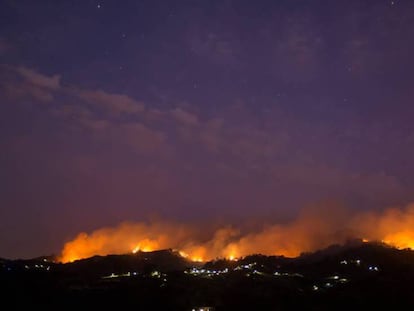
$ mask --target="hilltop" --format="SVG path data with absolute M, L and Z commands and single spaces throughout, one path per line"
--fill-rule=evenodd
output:
M 396 307 L 408 304 L 414 306 L 411 297 L 411 288 L 414 278 L 414 250 L 398 250 L 381 243 L 363 243 L 357 242 L 344 245 L 334 245 L 326 249 L 292 258 L 254 254 L 235 261 L 219 259 L 204 263 L 194 263 L 184 258 L 175 250 L 167 250 L 120 255 L 96 256 L 66 264 L 56 263 L 45 257 L 28 260 L 10 260 L 2 259 L 0 263 L 1 289 L 4 294 L 5 302 L 11 302 L 18 310 L 26 305 L 43 307 L 45 309 L 73 309 L 80 305 L 91 307 L 134 307 L 149 310 L 191 310 L 200 306 L 211 306 L 218 310 L 289 310 L 303 308 L 310 310 L 337 310 L 371 308 L 375 305 L 390 307 Z

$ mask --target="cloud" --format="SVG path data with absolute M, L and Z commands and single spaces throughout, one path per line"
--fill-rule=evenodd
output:
M 263 195 L 269 202 L 275 199 L 272 193 L 281 192 L 286 196 L 293 195 L 282 189 L 296 189 L 304 192 L 304 201 L 310 198 L 319 200 L 325 196 L 343 198 L 349 195 L 365 200 L 378 201 L 380 197 L 388 199 L 404 194 L 405 190 L 397 178 L 383 174 L 372 172 L 364 174 L 339 168 L 333 164 L 325 165 L 320 160 L 319 153 L 314 151 L 312 146 L 300 146 L 307 154 L 297 150 L 298 146 L 297 136 L 305 132 L 329 142 L 331 138 L 324 135 L 326 131 L 317 127 L 309 127 L 292 117 L 272 114 L 271 121 L 274 127 L 269 127 L 260 122 L 259 118 L 251 116 L 247 111 L 241 113 L 236 111 L 208 119 L 202 119 L 197 114 L 182 106 L 171 109 L 154 108 L 125 94 L 111 93 L 104 90 L 88 90 L 74 86 L 69 88 L 61 85 L 59 75 L 48 76 L 24 67 L 1 67 L 0 86 L 21 98 L 30 98 L 41 102 L 50 101 L 58 94 L 60 99 L 47 108 L 51 117 L 59 118 L 63 131 L 75 130 L 79 133 L 86 134 L 85 138 L 103 150 L 113 150 L 120 153 L 130 152 L 134 154 L 150 155 L 159 160 L 166 155 L 178 157 L 192 168 L 193 172 L 201 175 L 205 173 L 203 169 L 208 168 L 208 174 L 217 174 L 229 179 L 236 178 L 233 194 L 251 188 L 252 196 L 262 190 L 256 190 L 257 186 L 242 179 L 252 174 L 259 176 L 266 187 L 275 187 L 272 191 L 263 190 Z M 244 113 L 250 117 L 243 117 Z
M 52 114 L 57 117 L 76 119 L 81 118 L 93 118 L 93 113 L 91 110 L 84 106 L 71 104 L 62 104 L 60 105 L 52 108 L 51 111 Z
M 80 117 L 78 122 L 86 128 L 93 131 L 101 131 L 107 129 L 109 129 L 112 125 L 109 121 L 102 119 L 96 119 L 85 117 Z
M 175 108 L 175 109 L 171 111 L 171 114 L 174 119 L 184 125 L 192 126 L 196 126 L 200 124 L 199 123 L 198 116 L 194 114 L 184 110 L 180 108 Z
M 199 143 L 203 146 L 210 152 L 215 153 L 219 152 L 222 147 L 223 149 L 224 142 L 222 138 L 223 130 L 224 120 L 219 118 L 213 118 L 207 121 L 206 121 L 198 135 L 198 139 Z
M 69 109 L 75 116 L 78 123 L 86 129 L 90 130 L 93 135 L 98 135 L 98 140 L 105 144 L 111 145 L 116 148 L 122 146 L 127 147 L 133 152 L 139 154 L 161 154 L 167 150 L 167 145 L 166 136 L 162 131 L 150 127 L 143 123 L 148 115 L 145 111 L 145 104 L 125 94 L 110 93 L 103 90 L 88 90 L 75 88 L 70 90 L 70 93 L 91 105 L 90 109 L 86 109 L 84 105 L 74 109 Z M 139 117 L 126 121 L 118 118 L 124 115 Z M 103 115 L 96 112 L 96 108 L 100 110 L 107 113 Z M 159 114 L 162 119 L 164 114 Z M 137 120 L 142 118 L 142 121 Z
M 95 142 L 118 150 L 122 147 L 126 147 L 131 151 L 138 154 L 152 154 L 165 152 L 167 148 L 166 136 L 162 131 L 151 128 L 137 121 L 133 121 L 123 122 L 109 118 L 103 118 L 99 116 L 90 109 L 83 106 L 68 105 L 64 105 L 54 111 L 54 115 L 64 119 L 72 126 L 80 127 L 93 137 Z
M 128 96 L 123 94 L 109 93 L 102 90 L 89 90 L 75 89 L 71 92 L 76 96 L 86 101 L 91 104 L 101 107 L 107 111 L 110 115 L 115 117 L 124 114 L 137 114 L 142 112 L 145 110 L 145 106 L 143 103 L 136 100 Z
M 39 73 L 31 69 L 29 69 L 25 67 L 17 67 L 16 70 L 26 81 L 34 86 L 41 88 L 53 90 L 57 90 L 61 88 L 60 81 L 60 77 L 59 75 L 47 76 Z
M 7 65 L 0 65 L 0 90 L 7 99 L 12 100 L 30 99 L 32 103 L 34 102 L 49 103 L 54 99 L 55 93 L 61 89 L 60 82 L 60 76 L 57 75 L 49 76 L 41 74 L 31 69 L 24 67 L 15 67 Z
M 137 122 L 133 122 L 135 123 L 130 123 L 121 125 L 119 129 L 120 131 L 119 133 L 122 137 L 124 142 L 132 148 L 136 152 L 140 154 L 147 154 L 154 153 L 161 150 L 165 147 L 166 141 L 166 136 L 160 131 L 153 130 L 142 124 Z
M 212 152 L 218 152 L 220 147 L 221 141 L 219 136 L 218 136 L 216 132 L 210 131 L 204 131 L 202 132 L 201 132 L 199 137 L 200 141 L 200 143 L 206 147 L 206 149 Z
M 166 152 L 167 148 L 166 135 L 160 130 L 144 124 L 148 115 L 145 111 L 145 104 L 125 94 L 111 93 L 101 90 L 94 90 L 82 89 L 76 86 L 66 87 L 61 85 L 59 75 L 47 76 L 25 67 L 2 66 L 1 76 L 5 78 L 0 81 L 1 90 L 6 91 L 8 95 L 16 99 L 31 99 L 31 102 L 50 102 L 58 93 L 61 97 L 59 102 L 49 108 L 50 116 L 61 119 L 66 130 L 80 129 L 85 131 L 93 138 L 93 143 L 118 148 L 126 147 L 131 151 L 138 154 L 153 154 Z M 198 121 L 196 116 L 179 109 L 168 118 L 175 120 L 181 124 L 194 124 Z M 160 120 L 167 118 L 168 113 L 164 112 L 156 113 L 152 110 L 152 115 L 157 115 Z M 137 117 L 126 121 L 122 119 L 123 114 Z M 148 118 L 148 122 L 154 119 Z

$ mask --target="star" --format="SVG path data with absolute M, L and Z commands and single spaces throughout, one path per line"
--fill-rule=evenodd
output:
M 97 8 L 100 9 L 101 7 L 100 3 L 99 5 L 98 3 Z

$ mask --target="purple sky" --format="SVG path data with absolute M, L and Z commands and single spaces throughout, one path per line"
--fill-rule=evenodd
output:
M 293 217 L 305 206 L 327 200 L 338 202 L 354 210 L 379 209 L 392 205 L 405 204 L 413 200 L 414 180 L 414 61 L 414 2 L 410 0 L 218 1 L 160 1 L 70 0 L 65 1 L 0 0 L 0 258 L 31 257 L 59 252 L 63 244 L 80 232 L 115 225 L 122 221 L 143 221 L 154 218 L 186 222 L 202 221 L 244 223 L 251 221 L 285 221 Z

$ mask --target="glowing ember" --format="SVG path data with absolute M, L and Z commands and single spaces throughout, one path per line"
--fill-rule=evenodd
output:
M 384 239 L 383 242 L 399 249 L 405 249 L 409 248 L 410 249 L 414 249 L 414 236 L 412 232 L 402 231 L 404 232 L 399 232 L 387 235 Z
M 190 257 L 187 253 L 183 251 L 179 251 L 180 256 L 182 256 L 182 257 L 190 259 L 191 261 L 198 262 L 203 262 L 204 260 L 200 257 L 192 256 Z
M 165 249 L 177 249 L 182 257 L 199 262 L 220 258 L 234 260 L 251 254 L 282 255 L 289 257 L 299 256 L 303 252 L 310 252 L 337 243 L 342 243 L 351 238 L 363 237 L 362 242 L 375 241 L 382 241 L 398 248 L 414 248 L 414 205 L 410 205 L 403 209 L 389 209 L 379 213 L 366 213 L 344 216 L 343 212 L 334 209 L 308 210 L 303 213 L 295 220 L 288 224 L 277 224 L 264 226 L 253 232 L 245 233 L 232 227 L 227 227 L 214 230 L 206 228 L 202 233 L 193 226 L 163 222 L 146 224 L 142 223 L 135 224 L 125 223 L 113 228 L 106 228 L 94 231 L 90 234 L 81 233 L 73 240 L 65 244 L 60 258 L 60 262 L 68 262 L 97 255 L 120 254 L 129 252 L 150 251 Z M 210 237 L 206 239 L 207 232 Z
M 146 239 L 141 241 L 133 248 L 132 253 L 136 253 L 139 251 L 146 252 L 150 252 L 154 250 L 159 249 L 159 245 L 158 245 L 157 241 L 154 241 Z
M 195 262 L 203 262 L 203 259 L 199 257 L 191 257 L 190 259 Z

